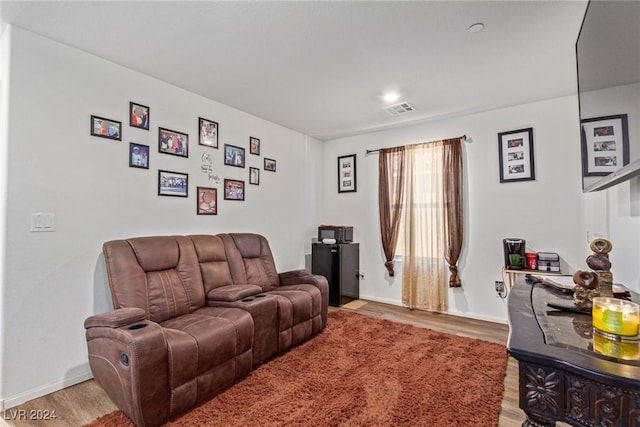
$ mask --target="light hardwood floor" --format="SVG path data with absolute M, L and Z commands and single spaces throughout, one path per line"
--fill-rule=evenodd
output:
M 0 420 L 0 425 L 17 426 L 65 426 L 74 427 L 79 426 L 116 409 L 114 405 L 102 390 L 94 381 L 90 380 L 34 400 L 7 410 Z M 375 317 L 412 324 L 419 327 L 424 327 L 443 332 L 481 339 L 506 345 L 508 330 L 507 325 L 442 314 L 431 313 L 373 302 L 357 301 L 342 308 L 330 308 L 330 310 L 349 310 Z M 525 416 L 518 406 L 518 387 L 517 362 L 510 357 L 504 382 L 505 388 L 499 422 L 499 427 L 511 427 L 520 426 Z M 48 420 L 29 419 L 50 414 L 54 411 L 57 418 Z M 557 426 L 567 426 L 559 422 Z M 17 419 L 27 417 L 27 420 Z

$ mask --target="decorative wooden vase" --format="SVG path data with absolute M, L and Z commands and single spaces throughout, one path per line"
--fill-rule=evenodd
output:
M 608 253 L 609 254 L 613 248 L 611 242 L 605 239 L 594 239 L 590 245 L 590 249 L 595 253 L 588 257 L 586 261 L 588 266 L 599 276 L 599 284 L 600 296 L 609 297 L 613 297 L 612 284 L 613 286 L 613 276 L 610 270 L 611 264 Z
M 610 270 L 611 264 L 609 260 L 608 254 L 612 249 L 612 245 L 607 239 L 595 239 L 590 243 L 590 248 L 594 253 L 586 259 L 587 266 L 594 271 L 583 271 L 579 270 L 574 273 L 573 280 L 576 285 L 574 289 L 574 299 L 577 308 L 583 310 L 591 310 L 593 305 L 593 298 L 601 296 L 607 297 L 612 297 L 613 293 L 612 289 L 613 277 Z

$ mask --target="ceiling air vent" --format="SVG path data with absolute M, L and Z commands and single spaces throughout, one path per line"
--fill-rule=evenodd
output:
M 410 104 L 406 103 L 402 103 L 394 105 L 387 107 L 383 109 L 388 113 L 393 116 L 395 116 L 415 111 L 413 107 Z

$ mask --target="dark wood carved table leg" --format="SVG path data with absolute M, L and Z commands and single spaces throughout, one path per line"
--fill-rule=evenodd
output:
M 527 417 L 523 423 L 522 422 L 522 427 L 555 427 L 556 424 L 555 421 L 552 421 L 545 419 L 539 417 L 528 413 L 525 413 Z

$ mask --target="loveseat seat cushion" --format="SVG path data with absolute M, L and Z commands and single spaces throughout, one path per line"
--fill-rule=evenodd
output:
M 310 294 L 301 290 L 283 290 L 277 289 L 266 294 L 276 296 L 278 304 L 279 332 L 278 343 L 279 351 L 282 351 L 291 346 L 302 342 L 313 334 L 313 309 L 314 303 Z M 319 315 L 317 319 L 321 322 Z
M 204 307 L 193 312 L 162 322 L 168 350 L 170 401 L 170 414 L 179 413 L 219 392 L 232 384 L 235 380 L 248 374 L 252 366 L 253 321 L 249 313 L 243 310 L 230 308 Z

